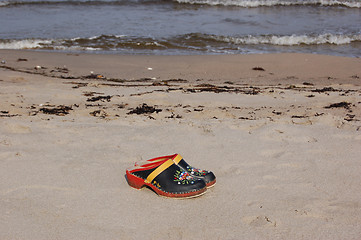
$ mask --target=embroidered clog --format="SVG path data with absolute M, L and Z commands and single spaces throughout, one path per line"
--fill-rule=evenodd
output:
M 194 177 L 186 171 L 178 166 L 172 159 L 164 158 L 161 160 L 157 157 L 158 161 L 151 162 L 126 170 L 126 175 L 128 183 L 131 187 L 138 189 L 147 186 L 154 190 L 158 195 L 175 198 L 183 198 L 201 196 L 206 190 L 206 183 L 202 179 Z
M 195 168 L 189 165 L 179 154 L 175 154 L 174 158 L 172 159 L 182 159 L 176 164 L 179 166 L 183 169 L 187 171 L 191 175 L 197 178 L 203 179 L 205 182 L 208 188 L 214 186 L 216 182 L 216 178 L 212 171 L 203 170 L 196 168 Z
M 146 161 L 142 163 L 136 163 L 136 166 L 146 166 L 153 163 L 154 164 L 158 162 L 163 162 L 169 159 L 172 159 L 174 163 L 178 165 L 180 167 L 194 177 L 204 180 L 208 188 L 214 186 L 216 182 L 216 178 L 213 172 L 192 167 L 178 154 L 172 154 L 174 155 L 165 156 L 151 159 Z

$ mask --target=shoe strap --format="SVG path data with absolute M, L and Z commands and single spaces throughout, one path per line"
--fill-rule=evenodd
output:
M 173 159 L 173 161 L 176 165 L 177 164 L 183 159 L 181 155 L 177 154 Z
M 145 181 L 145 183 L 151 183 L 155 177 L 156 177 L 161 173 L 168 168 L 173 164 L 178 164 L 182 159 L 182 157 L 178 154 L 175 158 L 171 159 L 170 159 L 166 161 L 158 167 L 151 173 L 150 173 Z

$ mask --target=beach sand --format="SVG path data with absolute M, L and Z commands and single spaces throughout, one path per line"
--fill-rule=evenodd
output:
M 0 193 L 0 239 L 239 239 L 359 239 L 361 231 L 361 59 L 305 54 L 187 56 L 131 56 L 53 53 L 26 51 L 0 50 Z M 213 171 L 217 178 L 217 184 L 200 197 L 182 200 L 160 197 L 148 189 L 136 190 L 127 185 L 124 171 L 138 161 L 179 152 L 192 166 Z M 130 113 L 138 108 L 139 114 Z

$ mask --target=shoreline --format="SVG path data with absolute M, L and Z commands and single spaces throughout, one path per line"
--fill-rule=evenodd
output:
M 183 95 L 192 100 L 185 100 L 187 106 L 197 99 L 200 111 L 206 106 L 210 108 L 204 116 L 209 117 L 212 112 L 220 114 L 221 118 L 227 116 L 219 110 L 224 109 L 232 114 L 227 119 L 261 119 L 272 119 L 288 117 L 292 122 L 297 118 L 307 121 L 329 113 L 347 120 L 348 124 L 355 125 L 361 118 L 357 100 L 361 85 L 361 59 L 304 54 L 228 55 L 204 56 L 145 56 L 103 55 L 32 52 L 33 51 L 0 51 L 0 55 L 4 62 L 0 64 L 1 76 L 6 77 L 12 87 L 20 86 L 22 82 L 27 86 L 38 87 L 39 99 L 30 106 L 15 108 L 11 106 L 5 107 L 3 111 L 13 115 L 36 114 L 44 104 L 50 107 L 65 106 L 66 115 L 70 112 L 80 112 L 84 117 L 88 108 L 99 108 L 92 114 L 115 119 L 127 115 L 126 109 L 135 109 L 143 104 L 167 107 L 169 103 L 181 105 L 183 100 L 178 99 Z M 57 88 L 65 93 L 73 88 L 73 103 L 67 99 L 51 102 L 48 95 Z M 41 93 L 42 80 L 52 87 L 48 93 Z M 247 104 L 254 109 L 248 113 L 240 115 L 238 109 L 247 108 Z M 246 103 L 242 103 L 234 94 L 248 96 Z M 183 114 L 175 109 L 167 109 L 175 116 Z M 287 104 L 287 97 L 293 100 L 295 104 Z M 165 99 L 157 99 L 156 95 L 164 95 Z M 217 95 L 213 104 L 212 94 Z M 269 108 L 260 112 L 259 108 Z M 206 95 L 202 97 L 189 97 L 201 95 Z M 113 103 L 113 99 L 117 99 L 117 104 Z M 252 101 L 250 96 L 256 96 Z M 39 98 L 44 94 L 46 98 Z M 339 101 L 332 100 L 339 97 Z M 32 113 L 29 109 L 35 109 Z
M 0 212 L 0 239 L 144 239 L 145 235 L 152 239 L 173 239 L 194 238 L 194 233 L 201 239 L 358 239 L 361 233 L 360 145 L 361 141 L 361 59 L 307 54 L 218 55 L 186 56 L 134 56 L 52 53 L 0 49 L 0 82 Z M 180 200 L 159 197 L 147 188 L 137 192 L 129 186 L 124 176 L 126 170 L 136 162 L 179 152 L 192 166 L 213 171 L 218 183 L 199 198 Z
M 3 60 L 15 67 L 33 68 L 39 66 L 51 68 L 73 67 L 76 75 L 84 75 L 93 72 L 105 75 L 110 78 L 130 79 L 149 78 L 163 79 L 172 78 L 187 78 L 191 80 L 208 80 L 217 81 L 228 80 L 246 84 L 264 84 L 263 80 L 272 83 L 301 83 L 310 79 L 318 78 L 323 84 L 344 83 L 358 84 L 354 77 L 361 75 L 359 68 L 361 60 L 357 58 L 312 54 L 289 53 L 269 54 L 235 55 L 122 55 L 82 53 L 80 54 L 51 52 L 41 52 L 22 50 L 0 50 L 0 55 Z M 16 61 L 20 59 L 27 59 L 31 57 L 31 61 Z M 253 70 L 260 67 L 259 71 Z

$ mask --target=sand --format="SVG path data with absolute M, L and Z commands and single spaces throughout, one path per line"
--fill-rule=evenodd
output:
M 76 54 L 0 50 L 0 175 L 0 239 L 267 239 L 360 239 L 361 230 L 361 59 L 303 54 L 195 56 L 132 56 Z M 179 152 L 193 166 L 213 171 L 217 178 L 217 184 L 200 197 L 180 200 L 160 197 L 148 189 L 136 190 L 130 187 L 125 178 L 125 170 L 138 161 Z M 130 113 L 144 104 L 155 112 Z

